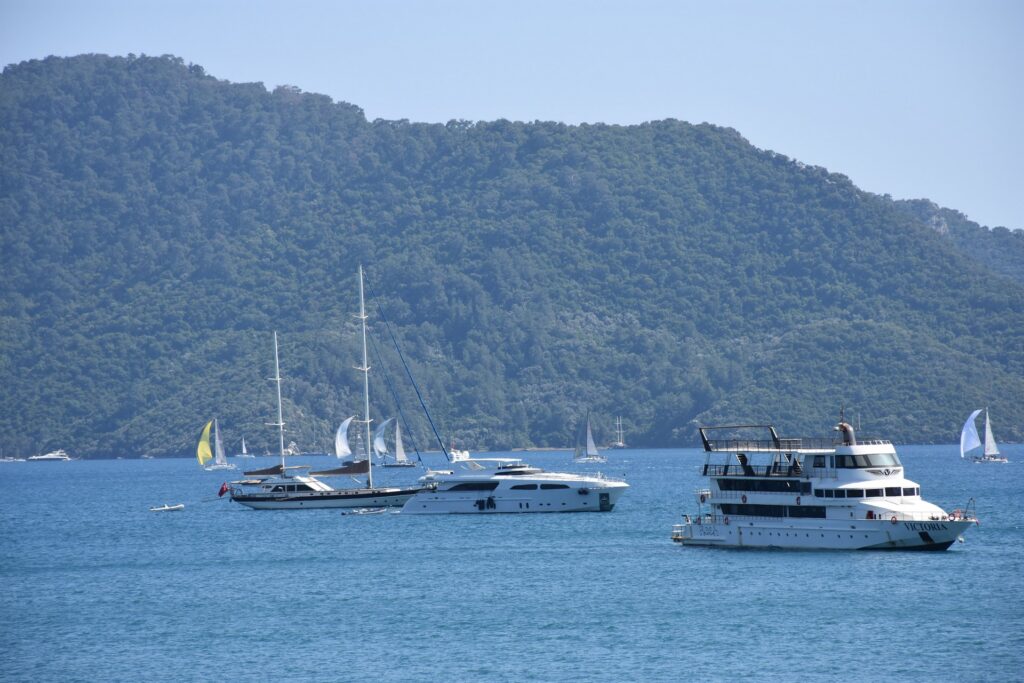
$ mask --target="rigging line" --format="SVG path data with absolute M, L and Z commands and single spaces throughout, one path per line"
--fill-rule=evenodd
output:
M 426 416 L 437 441 L 447 461 L 451 461 L 449 454 L 441 438 L 426 406 L 421 393 L 401 350 L 382 307 L 371 286 L 367 284 L 367 287 L 370 291 L 370 295 L 377 307 L 381 317 L 401 360 L 423 410 Z
M 384 360 L 377 345 L 371 334 L 369 338 L 386 384 L 394 400 L 401 420 L 405 425 L 418 461 L 422 464 L 422 459 L 416 443 L 415 436 L 403 410 L 402 405 L 397 392 L 386 369 Z

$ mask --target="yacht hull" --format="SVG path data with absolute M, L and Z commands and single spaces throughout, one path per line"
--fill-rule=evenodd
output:
M 611 487 L 575 486 L 571 488 L 555 490 L 522 492 L 499 489 L 493 492 L 467 491 L 448 491 L 424 490 L 408 501 L 402 509 L 402 514 L 485 514 L 514 513 L 519 514 L 565 512 L 604 512 L 611 511 L 627 486 Z
M 341 508 L 392 507 L 402 506 L 417 493 L 420 489 L 388 489 L 366 489 L 338 490 L 326 492 L 278 493 L 232 493 L 231 497 L 233 501 L 254 509 L 318 509 Z
M 695 545 L 731 547 L 838 550 L 874 549 L 881 550 L 946 550 L 966 529 L 975 524 L 973 520 L 900 521 L 894 524 L 887 520 L 852 520 L 842 523 L 786 523 L 773 524 L 764 520 L 746 521 L 741 517 L 735 517 L 727 524 L 720 519 L 714 520 L 692 521 L 674 526 L 671 539 L 682 545 Z

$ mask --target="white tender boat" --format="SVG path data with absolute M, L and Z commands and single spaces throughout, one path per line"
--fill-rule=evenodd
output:
M 426 488 L 410 499 L 402 509 L 402 514 L 448 514 L 574 512 L 610 512 L 629 485 L 623 481 L 606 478 L 600 475 L 586 475 L 552 472 L 529 466 L 519 459 L 503 458 L 488 458 L 459 461 L 460 470 L 430 471 L 419 480 Z
M 835 444 L 829 439 L 781 439 L 771 425 L 708 427 L 699 429 L 707 456 L 702 470 L 711 485 L 697 492 L 699 511 L 673 527 L 672 540 L 684 545 L 809 549 L 895 549 L 946 550 L 968 528 L 977 523 L 969 502 L 965 510 L 946 511 L 922 498 L 919 485 L 905 478 L 904 468 L 891 442 L 882 440 L 858 441 L 850 424 L 840 421 L 841 443 Z M 770 440 L 709 439 L 711 430 L 747 430 L 755 427 L 769 431 Z
M 171 504 L 167 504 L 157 507 L 152 507 L 148 509 L 153 512 L 161 512 L 180 511 L 186 509 L 184 504 L 169 505 Z

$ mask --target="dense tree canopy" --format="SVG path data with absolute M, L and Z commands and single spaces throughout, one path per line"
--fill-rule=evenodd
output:
M 203 422 L 217 414 L 230 441 L 272 447 L 271 330 L 280 331 L 289 436 L 307 449 L 325 447 L 334 425 L 360 409 L 356 268 L 360 262 L 442 433 L 474 448 L 567 445 L 582 412 L 592 408 L 598 440 L 611 441 L 615 416 L 621 414 L 631 445 L 694 445 L 695 424 L 729 420 L 773 421 L 789 433 L 819 434 L 830 428 L 841 406 L 861 416 L 864 431 L 900 440 L 954 442 L 969 410 L 988 404 L 1002 439 L 1024 438 L 1024 235 L 1005 229 L 990 231 L 927 202 L 897 202 L 858 190 L 847 178 L 750 145 L 734 130 L 669 120 L 631 126 L 452 121 L 443 125 L 365 119 L 360 108 L 288 87 L 226 83 L 177 58 L 87 56 L 9 65 L 0 77 L 0 382 L 0 445 L 5 453 L 31 453 L 59 446 L 88 456 L 188 453 Z M 409 415 L 416 403 L 378 311 L 373 309 L 373 405 L 377 419 L 395 412 L 385 370 Z M 417 445 L 431 448 L 423 420 L 414 419 Z

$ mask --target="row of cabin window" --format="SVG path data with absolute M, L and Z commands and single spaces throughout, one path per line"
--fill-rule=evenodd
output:
M 446 490 L 450 491 L 492 491 L 497 488 L 500 482 L 492 481 L 484 481 L 482 482 L 467 482 L 455 484 Z M 546 484 L 539 484 L 540 490 L 565 489 L 569 489 L 571 486 L 564 484 Z M 538 490 L 538 484 L 517 484 L 509 487 L 514 490 Z
M 824 498 L 862 498 L 885 497 L 920 496 L 920 487 L 886 487 L 883 489 L 816 489 L 814 492 L 815 497 Z
M 787 492 L 801 494 L 809 494 L 811 490 L 811 483 L 795 479 L 766 479 L 718 478 L 717 482 L 720 490 L 762 492 Z
M 309 491 L 313 491 L 313 489 L 305 484 L 290 484 L 288 485 L 277 485 L 273 487 L 272 492 L 286 492 Z
M 722 513 L 726 515 L 738 515 L 785 518 L 826 518 L 826 508 L 822 506 L 797 506 L 723 503 L 720 507 Z
M 901 462 L 895 453 L 889 454 L 882 453 L 880 454 L 846 455 L 827 456 L 821 455 L 814 456 L 813 468 L 826 468 L 826 457 L 830 460 L 827 466 L 841 469 L 852 468 L 879 467 L 896 467 L 901 466 Z

